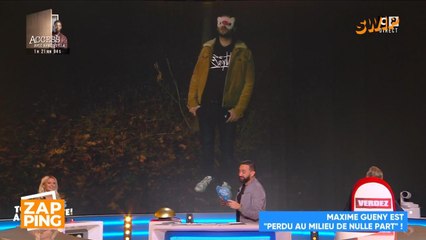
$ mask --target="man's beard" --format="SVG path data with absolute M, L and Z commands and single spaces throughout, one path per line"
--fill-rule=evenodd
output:
M 232 30 L 228 31 L 227 33 L 223 34 L 219 32 L 218 31 L 218 35 L 224 38 L 231 39 L 233 38 L 233 34 L 234 35 Z
M 251 176 L 246 177 L 248 178 L 240 178 L 240 182 L 244 184 L 248 182 L 249 180 L 250 182 Z

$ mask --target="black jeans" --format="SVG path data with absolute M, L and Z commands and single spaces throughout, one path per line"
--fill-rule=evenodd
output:
M 230 176 L 228 175 L 237 172 L 234 156 L 234 145 L 236 130 L 236 122 L 226 123 L 228 110 L 221 107 L 220 103 L 207 103 L 209 104 L 204 104 L 197 110 L 197 114 L 199 122 L 200 132 L 200 139 L 202 147 L 201 152 L 201 170 L 206 175 L 212 175 L 217 178 L 224 177 L 234 177 L 234 174 Z M 218 169 L 215 166 L 214 159 L 216 131 L 216 127 L 219 131 L 219 135 L 221 156 L 218 161 L 220 165 Z

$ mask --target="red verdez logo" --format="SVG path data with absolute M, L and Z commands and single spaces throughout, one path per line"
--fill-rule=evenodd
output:
M 356 198 L 356 207 L 359 208 L 392 208 L 391 203 L 391 199 L 389 198 Z

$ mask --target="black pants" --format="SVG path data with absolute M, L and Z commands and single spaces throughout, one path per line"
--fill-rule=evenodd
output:
M 197 111 L 200 130 L 200 139 L 202 147 L 201 152 L 201 170 L 206 175 L 214 175 L 215 178 L 234 177 L 237 171 L 236 167 L 237 165 L 234 159 L 234 145 L 236 129 L 236 123 L 226 123 L 228 110 L 223 108 L 217 103 L 209 103 L 207 104 L 203 104 Z M 214 159 L 216 131 L 216 127 L 219 131 L 219 135 L 221 156 L 219 159 L 219 168 L 215 167 Z

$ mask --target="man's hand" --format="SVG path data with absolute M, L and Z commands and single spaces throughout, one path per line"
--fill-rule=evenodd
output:
M 196 115 L 197 117 L 196 112 L 198 109 L 199 107 L 200 109 L 200 106 L 196 106 L 194 107 L 189 107 L 189 112 L 195 117 Z
M 238 210 L 241 208 L 241 204 L 240 204 L 237 202 L 232 200 L 228 200 L 227 203 L 228 206 L 233 209 Z
M 230 110 L 227 111 L 230 113 L 230 116 L 226 122 L 226 123 L 235 122 L 239 120 L 241 118 L 236 114 L 234 109 L 230 109 Z
M 221 198 L 219 198 L 220 204 L 222 206 L 227 206 L 227 201 L 226 201 Z

